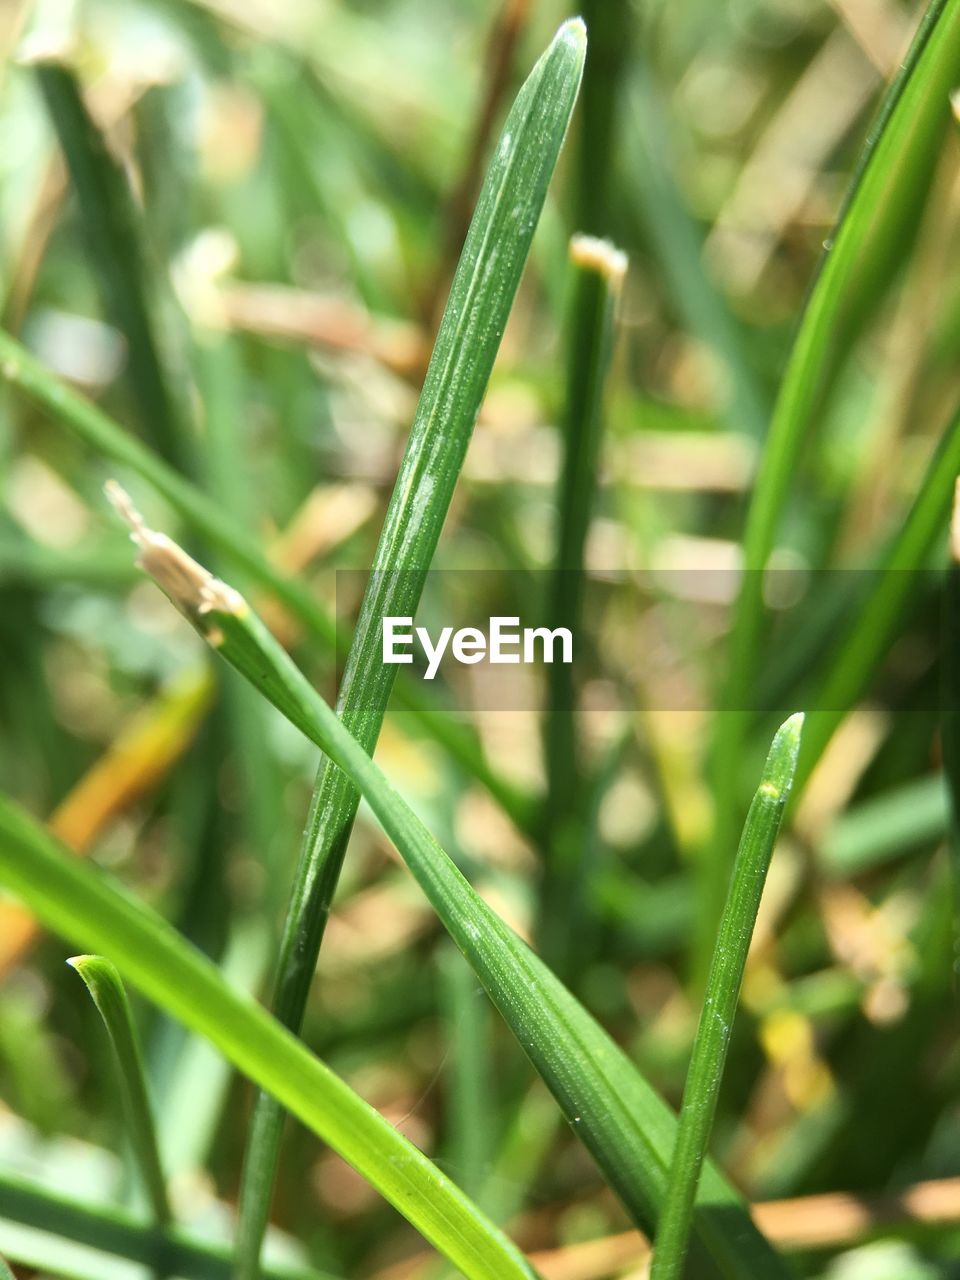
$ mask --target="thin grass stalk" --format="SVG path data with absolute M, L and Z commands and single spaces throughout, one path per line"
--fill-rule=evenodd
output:
M 113 964 L 102 956 L 81 954 L 67 961 L 82 979 L 101 1017 L 111 1043 L 127 1125 L 129 1145 L 157 1226 L 167 1226 L 173 1218 L 160 1157 L 153 1112 L 148 1093 L 144 1063 L 128 999 L 119 974 Z
M 655 1239 L 651 1280 L 679 1280 L 683 1273 L 700 1174 L 708 1148 L 747 957 L 769 865 L 796 768 L 803 718 L 799 713 L 787 720 L 774 737 L 757 791 L 750 807 L 736 857 L 726 903 L 722 916 L 684 1090 L 665 1197 Z
M 582 621 L 586 539 L 595 501 L 603 426 L 604 391 L 614 346 L 617 305 L 627 264 L 624 254 L 605 241 L 577 235 L 569 245 L 573 276 L 567 363 L 568 373 L 563 440 L 563 459 L 557 494 L 557 546 L 548 607 L 548 628 L 567 627 L 578 645 Z M 543 953 L 555 972 L 563 976 L 572 972 L 578 962 L 574 941 L 579 935 L 576 912 L 582 903 L 583 857 L 588 847 L 579 816 L 583 795 L 575 712 L 577 689 L 574 668 L 566 663 L 553 663 L 548 672 L 548 709 L 544 726 L 547 793 L 543 822 L 544 877 L 540 927 Z
M 326 655 L 331 656 L 343 645 L 332 617 L 304 584 L 276 569 L 244 527 L 224 512 L 211 498 L 120 427 L 97 406 L 59 380 L 21 344 L 0 329 L 0 376 L 45 410 L 89 447 L 138 474 L 194 529 L 218 549 L 233 566 L 282 602 Z M 491 767 L 472 732 L 429 701 L 424 688 L 400 676 L 393 698 L 425 735 L 440 744 L 467 774 L 481 783 L 521 830 L 530 833 L 534 827 L 534 802 Z
M 5 1220 L 92 1250 L 93 1263 L 89 1274 L 90 1280 L 101 1280 L 96 1252 L 124 1259 L 155 1271 L 161 1265 L 169 1265 L 172 1273 L 183 1280 L 229 1280 L 233 1263 L 233 1250 L 229 1246 L 213 1243 L 173 1227 L 161 1230 L 126 1209 L 94 1203 L 39 1185 L 14 1173 L 0 1170 L 0 1202 Z M 301 1266 L 267 1262 L 263 1267 L 262 1280 L 343 1280 L 331 1273 Z
M 158 270 L 150 258 L 126 174 L 110 152 L 106 142 L 88 110 L 75 74 L 64 62 L 48 58 L 34 58 L 33 64 L 40 89 L 66 160 L 80 212 L 83 234 L 94 262 L 107 316 L 125 338 L 127 363 L 127 379 L 145 437 L 162 456 L 184 470 L 190 471 L 188 427 L 191 417 L 188 406 L 185 369 L 175 373 L 172 343 L 159 340 L 163 330 L 161 300 L 165 293 Z
M 130 524 L 140 551 L 140 563 L 217 652 L 241 673 L 354 781 L 427 897 L 615 1192 L 641 1228 L 650 1229 L 662 1198 L 675 1127 L 674 1116 L 621 1051 L 560 982 L 479 897 L 434 838 L 234 588 L 215 579 L 170 540 L 146 528 L 126 496 L 115 487 L 110 496 Z M 708 1164 L 702 1178 L 702 1200 L 696 1207 L 697 1263 L 704 1277 L 785 1277 L 784 1265 L 752 1224 L 742 1200 Z M 42 905 L 43 893 L 28 871 L 15 883 Z M 3 863 L 0 850 L 0 878 L 17 874 Z
M 438 334 L 397 481 L 390 501 L 345 667 L 336 712 L 347 729 L 371 754 L 381 731 L 397 668 L 382 661 L 382 621 L 385 616 L 414 616 L 443 525 L 579 89 L 585 50 L 583 23 L 575 21 L 563 25 L 527 80 L 510 111 L 483 185 Z M 361 797 L 353 781 L 328 758 L 320 764 L 283 933 L 272 1002 L 273 1011 L 283 1026 L 300 1029 L 323 935 Z M 269 1215 L 284 1117 L 275 1099 L 262 1093 L 255 1105 L 241 1179 L 237 1280 L 256 1280 L 260 1247 Z
M 716 733 L 714 755 L 717 810 L 712 848 L 703 860 L 702 890 L 694 958 L 695 974 L 705 969 L 725 884 L 737 796 L 745 710 L 757 666 L 764 619 L 762 575 L 771 554 L 804 438 L 845 337 L 850 341 L 869 301 L 882 291 L 900 265 L 911 227 L 929 186 L 938 146 L 950 118 L 949 93 L 960 77 L 960 0 L 932 0 L 900 71 L 888 89 L 866 143 L 837 222 L 825 244 L 825 251 L 788 358 L 748 508 L 743 543 L 744 574 L 731 625 L 729 671 Z

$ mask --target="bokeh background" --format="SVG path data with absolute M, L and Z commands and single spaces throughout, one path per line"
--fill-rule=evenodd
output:
M 368 566 L 479 179 L 512 93 L 566 12 L 552 0 L 444 4 L 429 0 L 156 0 L 152 3 L 7 2 L 0 11 L 0 319 L 44 361 L 201 485 L 333 607 L 339 570 Z M 598 580 L 641 572 L 660 584 L 637 609 L 597 608 L 587 618 L 593 665 L 580 721 L 588 781 L 580 816 L 591 851 L 573 986 L 666 1097 L 678 1102 L 697 1012 L 689 959 L 713 808 L 708 755 L 746 496 L 796 322 L 884 86 L 897 69 L 920 10 L 891 0 L 733 0 L 729 3 L 593 0 L 588 77 L 443 537 L 438 567 L 504 575 L 489 604 L 540 598 L 552 562 L 569 332 L 568 237 L 578 230 L 609 237 L 628 254 L 586 568 Z M 960 1123 L 946 791 L 940 775 L 936 699 L 940 578 L 925 576 L 870 699 L 851 709 L 792 817 L 774 863 L 748 971 L 713 1148 L 751 1199 L 781 1200 L 769 1229 L 795 1249 L 802 1274 L 838 1280 L 931 1280 L 960 1272 Z M 265 991 L 316 764 L 314 751 L 222 667 L 133 565 L 130 544 L 101 499 L 102 482 L 117 473 L 158 526 L 184 532 L 151 493 L 7 389 L 0 392 L 0 779 L 5 788 L 154 905 L 248 989 Z M 306 1041 L 501 1220 L 556 1280 L 641 1274 L 628 1222 L 379 831 L 361 809 L 306 1021 Z M 796 469 L 777 555 L 816 612 L 819 568 L 866 568 L 900 521 L 959 393 L 958 138 L 946 136 L 929 186 L 914 194 L 885 284 L 838 339 L 831 378 Z M 0 1167 L 94 1199 L 131 1196 L 110 1064 L 96 1015 L 55 941 L 0 898 Z M 36 72 L 50 56 L 65 59 L 139 199 L 150 256 L 146 279 L 196 430 L 172 434 L 138 402 L 102 264 L 91 248 Z M 138 1005 L 177 1207 L 193 1230 L 229 1238 L 251 1093 L 209 1049 Z M 289 1125 L 270 1242 L 277 1254 L 356 1278 L 426 1275 L 415 1234 L 337 1158 Z M 377 757 L 497 909 L 524 934 L 534 930 L 538 848 L 400 712 L 389 717 Z M 488 705 L 466 679 L 449 695 L 503 773 L 531 793 L 543 784 L 542 716 Z M 137 1270 L 0 1220 L 0 1250 L 31 1263 L 21 1275 L 125 1276 Z M 784 708 L 829 652 L 830 633 L 817 630 L 783 670 L 780 644 L 764 649 L 762 675 Z M 263 612 L 328 697 L 335 693 L 335 667 L 276 606 Z M 770 734 L 760 722 L 738 767 L 744 804 Z M 914 1189 L 884 1227 L 879 1197 Z M 866 1195 L 858 1217 L 848 1200 L 799 1201 L 818 1192 Z M 448 574 L 459 601 L 476 580 Z M 695 627 L 675 608 L 693 592 Z

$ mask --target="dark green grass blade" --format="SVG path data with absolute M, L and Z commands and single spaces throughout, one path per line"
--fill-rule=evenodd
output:
M 437 913 L 604 1174 L 637 1222 L 649 1230 L 661 1204 L 676 1122 L 668 1108 L 609 1037 L 559 981 L 482 900 L 391 784 L 237 593 L 214 578 L 168 541 L 145 527 L 122 493 L 112 497 L 131 522 L 144 564 L 197 629 L 289 719 L 351 777 L 402 856 Z M 705 1167 L 695 1214 L 700 1272 L 707 1277 L 780 1277 L 790 1273 L 752 1223 L 744 1203 L 713 1167 Z M 42 903 L 42 893 L 32 893 L 31 902 Z
M 149 1267 L 154 1272 L 164 1270 L 184 1280 L 230 1280 L 233 1262 L 232 1250 L 225 1246 L 210 1243 L 175 1229 L 162 1230 L 147 1224 L 127 1210 L 95 1204 L 45 1188 L 12 1173 L 0 1172 L 0 1204 L 3 1219 L 53 1235 L 63 1240 Z M 334 1275 L 301 1267 L 265 1264 L 262 1271 L 263 1280 L 339 1280 Z
M 156 1222 L 161 1226 L 173 1220 L 160 1158 L 153 1113 L 148 1094 L 143 1061 L 128 999 L 118 972 L 113 964 L 102 956 L 85 955 L 75 957 L 68 961 L 81 977 L 102 1018 L 113 1050 L 127 1123 L 130 1146 Z
M 443 317 L 401 467 L 388 509 L 339 691 L 337 713 L 350 732 L 372 753 L 391 697 L 396 667 L 381 662 L 383 616 L 413 616 L 435 551 L 577 95 L 586 45 L 582 23 L 565 23 L 522 87 L 508 116 L 483 185 Z M 327 758 L 320 767 L 285 925 L 273 1001 L 274 1013 L 286 1027 L 300 1028 L 324 930 L 361 796 L 351 780 Z M 282 1112 L 273 1098 L 263 1094 L 257 1101 L 246 1154 L 240 1204 L 238 1279 L 255 1280 L 259 1250 L 268 1217 L 283 1122 Z
M 573 238 L 570 251 L 573 275 L 567 367 L 568 371 L 562 465 L 557 494 L 557 545 L 548 606 L 547 627 L 566 627 L 575 637 L 580 635 L 583 605 L 584 551 L 595 500 L 604 414 L 604 389 L 614 346 L 617 304 L 627 264 L 625 256 L 605 241 L 579 236 Z M 576 686 L 574 669 L 566 663 L 553 663 L 548 670 L 548 709 L 544 725 L 547 792 L 542 834 L 545 863 L 540 934 L 544 957 L 562 977 L 572 972 L 577 965 L 578 909 L 583 900 L 581 877 L 583 855 L 587 845 L 578 815 L 582 801 L 575 712 Z
M 774 738 L 758 788 L 748 814 L 735 861 L 728 896 L 721 921 L 685 1086 L 665 1198 L 656 1236 L 651 1280 L 678 1280 L 683 1274 L 698 1182 L 708 1148 L 749 946 L 769 865 L 796 767 L 803 716 L 795 715 L 782 726 Z
M 531 1280 L 532 1271 L 520 1253 L 428 1159 L 253 1000 L 228 985 L 214 965 L 161 918 L 121 890 L 91 866 L 76 859 L 12 801 L 0 797 L 0 880 L 54 931 L 113 960 L 126 979 L 174 1017 L 215 1044 L 236 1067 L 263 1088 L 274 1090 L 281 1103 L 347 1160 L 470 1280 Z
M 250 581 L 274 595 L 306 629 L 322 651 L 332 657 L 338 643 L 337 629 L 332 617 L 303 583 L 286 575 L 273 566 L 246 529 L 224 512 L 212 499 L 121 428 L 96 405 L 67 386 L 10 335 L 0 330 L 0 376 L 50 413 L 62 425 L 96 451 L 140 475 L 193 528 L 221 552 L 230 563 L 249 577 Z M 451 716 L 430 705 L 421 687 L 399 678 L 394 698 L 426 735 L 440 743 L 462 768 L 484 786 L 521 830 L 531 831 L 534 808 L 530 798 L 517 790 L 486 762 L 475 736 Z
M 102 291 L 106 314 L 125 339 L 128 379 L 144 434 L 160 455 L 184 468 L 187 458 L 186 428 L 189 418 L 185 393 L 177 391 L 186 385 L 184 371 L 174 377 L 171 344 L 162 345 L 161 301 L 166 291 L 161 288 L 159 274 L 149 255 L 127 177 L 112 155 L 89 113 L 74 73 L 60 61 L 34 60 L 36 76 L 69 169 L 71 185 L 77 199 L 84 234 Z

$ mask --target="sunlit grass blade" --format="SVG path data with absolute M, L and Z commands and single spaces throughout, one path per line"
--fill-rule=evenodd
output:
M 941 138 L 950 118 L 949 93 L 960 78 L 960 0 L 933 0 L 901 69 L 887 93 L 826 250 L 787 361 L 751 497 L 743 541 L 744 574 L 732 624 L 724 712 L 719 719 L 715 752 L 718 807 L 715 842 L 705 865 L 703 902 L 698 937 L 699 966 L 705 963 L 729 865 L 727 850 L 733 826 L 743 708 L 755 673 L 763 624 L 762 574 L 771 553 L 802 444 L 847 325 L 864 309 L 864 300 L 889 280 L 901 262 L 901 248 L 918 204 L 925 198 Z
M 606 241 L 578 235 L 571 240 L 570 255 L 573 276 L 567 368 L 568 372 L 561 472 L 557 489 L 556 550 L 548 604 L 547 626 L 552 629 L 565 626 L 574 637 L 581 634 L 584 580 L 584 551 L 595 499 L 603 424 L 604 389 L 614 346 L 617 305 L 627 265 L 625 255 Z M 582 897 L 580 879 L 586 845 L 577 821 L 581 782 L 575 716 L 576 686 L 574 667 L 556 662 L 548 668 L 548 708 L 544 726 L 547 791 L 542 830 L 544 856 L 541 943 L 546 960 L 563 977 L 576 962 L 575 943 L 580 934 L 573 914 Z
M 67 386 L 10 335 L 0 330 L 0 376 L 50 413 L 62 425 L 97 452 L 141 476 L 195 530 L 219 550 L 230 563 L 248 576 L 251 582 L 273 594 L 306 629 L 321 651 L 332 657 L 338 642 L 337 628 L 331 615 L 303 583 L 275 567 L 246 529 L 224 512 L 206 493 L 186 479 L 118 425 L 96 405 Z M 475 779 L 485 787 L 517 825 L 526 831 L 532 828 L 533 806 L 529 798 L 504 778 L 486 761 L 475 737 L 452 717 L 431 706 L 422 689 L 401 678 L 397 682 L 393 699 Z
M 748 951 L 768 869 L 796 767 L 803 716 L 798 714 L 788 719 L 775 736 L 742 835 L 732 873 L 728 897 L 721 920 L 686 1081 L 664 1202 L 655 1239 L 651 1280 L 677 1280 L 683 1273 L 697 1188 L 713 1124 Z
M 382 663 L 382 618 L 413 616 L 438 542 L 578 92 L 586 44 L 582 22 L 566 22 L 523 85 L 509 114 L 485 177 L 436 340 L 403 459 L 386 516 L 346 662 L 337 703 L 338 717 L 368 752 L 373 752 L 390 699 L 397 667 Z M 320 765 L 284 930 L 273 1001 L 274 1013 L 285 1026 L 300 1028 L 326 922 L 361 797 L 352 780 L 327 758 Z M 257 1102 L 246 1154 L 240 1201 L 238 1280 L 255 1280 L 260 1245 L 267 1222 L 284 1116 L 273 1098 L 264 1094 Z
M 218 1047 L 238 1069 L 261 1087 L 273 1091 L 283 1105 L 347 1160 L 440 1251 L 471 1280 L 531 1279 L 532 1272 L 520 1253 L 434 1164 L 256 1003 L 227 984 L 214 965 L 157 915 L 119 890 L 93 868 L 77 862 L 44 829 L 9 800 L 0 797 L 0 881 L 24 900 L 49 928 L 112 959 L 122 974 L 151 1000 Z
M 130 1147 L 153 1214 L 158 1224 L 166 1225 L 173 1219 L 161 1163 L 153 1113 L 149 1097 L 142 1055 L 128 999 L 119 974 L 113 964 L 101 955 L 81 955 L 67 961 L 81 977 L 101 1016 L 112 1046 L 127 1126 Z
M 174 376 L 169 351 L 162 351 L 159 306 L 163 295 L 158 274 L 149 256 L 126 174 L 113 156 L 88 110 L 76 76 L 66 64 L 53 57 L 33 57 L 37 80 L 66 160 L 80 213 L 83 232 L 103 293 L 106 314 L 125 339 L 128 379 L 145 436 L 164 457 L 183 466 L 188 460 L 185 430 L 189 420 L 185 395 L 176 391 L 185 384 L 185 373 Z
M 0 1171 L 0 1204 L 4 1220 L 50 1235 L 52 1243 L 45 1259 L 36 1245 L 26 1262 L 58 1275 L 57 1263 L 68 1259 L 72 1246 L 80 1246 L 90 1262 L 87 1272 L 64 1265 L 64 1272 L 81 1280 L 101 1280 L 98 1253 L 132 1261 L 156 1271 L 165 1266 L 181 1280 L 230 1280 L 234 1253 L 229 1247 L 205 1241 L 173 1227 L 163 1230 L 144 1222 L 129 1210 L 87 1202 L 83 1199 L 44 1187 L 9 1172 Z M 262 1280 L 340 1280 L 332 1274 L 302 1267 L 264 1262 Z
M 140 562 L 200 633 L 292 722 L 352 778 L 439 916 L 612 1187 L 639 1224 L 649 1229 L 658 1216 L 675 1129 L 675 1118 L 618 1047 L 554 975 L 479 897 L 435 839 L 238 593 L 208 573 L 167 538 L 146 528 L 122 491 L 112 490 L 112 499 L 131 524 L 140 552 Z M 694 1225 L 702 1248 L 697 1257 L 704 1276 L 779 1278 L 787 1274 L 781 1261 L 753 1225 L 741 1198 L 710 1165 L 705 1167 Z M 43 899 L 35 885 L 31 900 Z

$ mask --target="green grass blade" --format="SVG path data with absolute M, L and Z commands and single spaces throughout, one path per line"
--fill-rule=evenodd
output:
M 830 370 L 841 330 L 862 307 L 866 295 L 892 276 L 901 259 L 901 245 L 930 180 L 940 140 L 950 118 L 949 93 L 960 77 L 960 0 L 932 0 L 900 72 L 889 89 L 871 133 L 809 297 L 785 369 L 751 497 L 744 536 L 744 575 L 731 627 L 730 663 L 725 702 L 728 709 L 720 718 L 716 748 L 718 810 L 715 845 L 705 863 L 703 904 L 697 946 L 701 966 L 707 955 L 729 865 L 725 857 L 733 825 L 742 721 L 739 710 L 749 705 L 747 695 L 755 673 L 763 624 L 762 572 L 770 556 L 804 438 Z
M 547 627 L 567 627 L 575 637 L 580 635 L 583 605 L 584 550 L 595 499 L 604 413 L 604 389 L 614 346 L 617 304 L 627 264 L 625 256 L 607 242 L 579 235 L 571 241 L 570 252 L 573 274 L 567 366 L 568 370 L 562 464 L 557 493 L 557 543 L 548 608 Z M 580 881 L 585 844 L 576 819 L 582 797 L 575 714 L 575 672 L 569 664 L 553 663 L 548 670 L 548 711 L 544 725 L 547 792 L 542 834 L 545 862 L 540 939 L 545 957 L 558 974 L 571 973 L 577 962 L 574 943 L 579 934 L 575 913 L 583 898 Z
M 4 1259 L 0 1256 L 0 1280 L 15 1280 L 10 1268 Z
M 351 777 L 412 872 L 440 918 L 611 1185 L 639 1224 L 649 1229 L 657 1216 L 676 1127 L 671 1112 L 620 1050 L 546 966 L 483 901 L 365 751 L 233 588 L 217 580 L 167 539 L 146 528 L 121 492 L 111 496 L 132 524 L 142 563 L 196 628 L 295 725 Z M 704 1250 L 697 1260 L 705 1277 L 780 1277 L 789 1273 L 752 1222 L 742 1200 L 711 1166 L 705 1167 L 694 1225 Z M 43 894 L 34 887 L 31 902 L 42 904 Z
M 85 955 L 71 958 L 68 962 L 80 975 L 101 1016 L 112 1046 L 128 1128 L 130 1146 L 154 1216 L 158 1224 L 166 1225 L 173 1219 L 160 1157 L 153 1113 L 148 1094 L 143 1060 L 128 999 L 119 974 L 113 964 L 102 956 Z
M 254 583 L 274 595 L 306 629 L 324 652 L 332 656 L 337 644 L 337 629 L 333 618 L 303 583 L 286 575 L 273 566 L 250 534 L 203 492 L 121 428 L 97 406 L 59 380 L 21 344 L 0 329 L 0 376 L 45 410 L 91 448 L 141 476 L 192 527 Z M 484 758 L 475 736 L 451 717 L 431 705 L 421 690 L 402 678 L 397 681 L 394 699 L 427 734 L 445 748 L 469 775 L 481 783 L 522 830 L 531 831 L 534 809 L 532 801 L 499 775 Z
M 449 1158 L 465 1191 L 487 1208 L 484 1190 L 494 1151 L 495 1130 L 490 1120 L 498 1114 L 493 1102 L 492 1075 L 491 1012 L 489 1002 L 479 986 L 475 974 L 456 948 L 447 941 L 438 958 L 438 978 L 441 988 L 441 1005 L 445 1013 L 451 1056 L 446 1068 L 445 1111 L 449 1133 Z
M 950 559 L 944 587 L 943 624 L 941 740 L 943 761 L 943 772 L 949 795 L 950 820 L 948 838 L 951 868 L 951 885 L 953 900 L 953 958 L 955 991 L 960 970 L 960 481 L 955 493 L 951 533 Z
M 786 721 L 775 736 L 745 824 L 721 921 L 685 1086 L 665 1199 L 656 1235 L 651 1280 L 677 1280 L 683 1273 L 697 1188 L 710 1138 L 748 951 L 773 850 L 796 768 L 803 717 L 797 714 Z
M 214 965 L 157 915 L 119 890 L 93 868 L 77 860 L 13 802 L 0 797 L 0 878 L 50 929 L 110 957 L 127 979 L 160 1007 L 217 1046 L 236 1067 L 262 1088 L 272 1090 L 284 1106 L 348 1161 L 440 1251 L 471 1280 L 531 1279 L 532 1272 L 521 1254 L 437 1167 L 256 1003 L 227 984 Z
M 396 484 L 390 501 L 345 667 L 337 704 L 338 717 L 368 752 L 374 751 L 393 688 L 396 667 L 381 662 L 383 616 L 414 616 L 443 526 L 577 96 L 585 52 L 584 25 L 574 20 L 563 25 L 522 87 L 506 121 L 483 184 L 438 334 Z M 274 1012 L 283 1025 L 299 1030 L 333 897 L 361 796 L 351 780 L 327 758 L 320 766 L 284 930 L 273 1001 Z M 255 1280 L 260 1245 L 267 1223 L 284 1117 L 274 1098 L 264 1094 L 257 1101 L 246 1154 L 240 1204 L 238 1280 Z
M 796 784 L 798 790 L 804 785 L 839 724 L 865 689 L 902 624 L 906 606 L 920 583 L 920 575 L 947 524 L 956 477 L 960 469 L 960 412 L 959 408 L 940 440 L 902 526 L 883 555 L 872 578 L 873 585 L 846 634 L 838 638 L 833 659 L 815 695 L 807 726 Z
M 45 1188 L 9 1172 L 0 1171 L 0 1203 L 3 1219 L 53 1235 L 62 1240 L 137 1263 L 156 1271 L 168 1268 L 169 1273 L 186 1280 L 229 1280 L 232 1269 L 232 1251 L 228 1247 L 207 1242 L 176 1229 L 162 1230 L 141 1220 L 127 1210 L 95 1204 Z M 334 1275 L 302 1267 L 266 1263 L 262 1270 L 263 1280 L 339 1280 Z
M 128 379 L 145 436 L 166 459 L 184 465 L 186 449 L 185 429 L 189 421 L 185 394 L 176 395 L 176 387 L 186 385 L 182 374 L 179 381 L 172 375 L 170 353 L 160 350 L 159 298 L 163 295 L 158 272 L 154 270 L 141 233 L 140 220 L 126 175 L 110 151 L 88 111 L 75 74 L 60 60 L 34 60 L 37 80 L 69 169 L 72 188 L 77 198 L 84 235 L 103 293 L 106 314 L 125 339 Z

